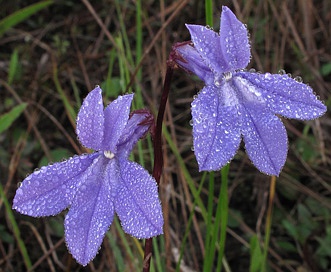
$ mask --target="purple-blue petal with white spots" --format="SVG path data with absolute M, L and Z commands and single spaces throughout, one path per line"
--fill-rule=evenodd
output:
M 176 51 L 178 52 L 181 57 L 177 59 L 177 63 L 183 68 L 197 75 L 201 80 L 205 81 L 206 84 L 212 84 L 214 81 L 214 77 L 213 73 L 202 58 L 196 48 L 189 44 L 184 44 L 186 45 L 180 45 L 176 47 Z M 186 61 L 181 61 L 182 59 Z
M 84 100 L 82 105 L 77 116 L 77 124 L 76 131 L 78 138 L 83 145 L 88 148 L 96 150 L 100 150 L 102 142 L 104 135 L 104 109 L 101 92 L 102 94 L 102 89 L 98 86 L 93 90 L 92 90 Z
M 104 132 L 104 139 L 102 145 L 103 150 L 107 150 L 113 152 L 111 153 L 116 153 L 117 149 L 117 145 L 120 138 L 129 118 L 129 115 L 131 104 L 133 98 L 133 94 L 129 94 L 127 95 L 119 96 L 116 100 L 112 101 L 106 108 L 104 112 L 105 117 Z
M 195 47 L 204 61 L 211 70 L 220 74 L 229 70 L 229 66 L 222 54 L 219 34 L 214 31 L 206 27 L 198 25 L 186 25 L 191 35 L 191 38 L 193 42 Z
M 270 175 L 274 175 L 278 176 L 285 163 L 288 149 L 288 143 L 286 130 L 283 124 L 279 118 L 273 114 L 266 108 L 253 103 L 248 103 L 241 107 L 243 120 L 242 131 L 243 137 L 245 144 L 246 151 L 253 164 L 262 172 Z
M 246 79 L 250 84 L 252 89 L 254 89 L 261 93 L 271 111 L 274 113 L 279 114 L 285 117 L 306 120 L 314 119 L 323 115 L 326 111 L 326 106 L 319 100 L 318 100 L 311 87 L 303 83 L 297 81 L 286 75 L 272 74 L 268 73 L 262 74 L 245 72 L 241 72 L 237 74 Z
M 130 153 L 135 145 L 139 139 L 146 135 L 150 127 L 154 121 L 152 113 L 145 111 L 147 112 L 134 112 L 128 121 L 123 131 L 118 143 L 117 148 L 117 155 L 127 159 Z
M 161 205 L 158 196 L 158 189 L 155 181 L 143 167 L 136 163 L 126 160 L 120 161 L 121 183 L 115 202 L 115 210 L 119 217 L 124 231 L 129 234 L 140 239 L 145 238 L 149 238 L 163 233 L 163 218 Z
M 77 261 L 84 266 L 90 262 L 95 256 L 99 250 L 105 234 L 113 220 L 114 214 L 114 197 L 116 194 L 116 186 L 118 178 L 118 166 L 116 160 L 109 160 L 102 155 L 97 158 L 89 169 L 85 176 L 85 181 L 80 187 L 65 219 L 65 236 L 67 245 L 70 252 Z
M 200 171 L 205 170 L 209 171 L 214 170 L 219 170 L 231 160 L 239 147 L 241 141 L 240 128 L 240 120 L 236 108 L 235 102 L 229 104 L 226 96 L 236 97 L 230 86 L 223 82 L 224 83 L 220 90 L 214 86 L 205 87 L 198 95 L 196 99 L 192 103 L 193 136 L 194 144 L 194 150 L 199 166 Z
M 250 46 L 248 36 L 248 31 L 245 25 L 239 21 L 230 9 L 224 6 L 223 6 L 222 10 L 220 28 L 220 42 L 222 50 L 223 56 L 232 71 L 245 68 L 248 64 L 251 56 L 250 51 Z
M 17 190 L 13 202 L 13 208 L 19 212 L 34 217 L 55 215 L 69 206 L 83 180 L 84 174 L 99 154 L 95 153 L 89 155 L 75 156 L 63 162 L 55 163 L 51 165 L 42 167 L 28 176 Z

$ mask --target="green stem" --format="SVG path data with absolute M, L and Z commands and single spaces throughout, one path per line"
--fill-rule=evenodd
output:
M 262 264 L 261 269 L 262 272 L 265 272 L 267 267 L 267 260 L 268 252 L 270 237 L 271 230 L 272 216 L 274 198 L 275 192 L 276 182 L 276 178 L 277 177 L 273 176 L 271 178 L 271 182 L 269 192 L 269 198 L 267 214 L 265 230 L 265 234 L 264 247 Z
M 205 10 L 206 24 L 212 27 L 213 25 L 213 1 L 211 0 L 205 0 Z

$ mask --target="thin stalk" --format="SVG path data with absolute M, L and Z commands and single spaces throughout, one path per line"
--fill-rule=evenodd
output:
M 220 246 L 216 272 L 217 271 L 221 271 L 222 267 L 221 264 L 224 258 L 225 261 L 224 255 L 226 239 L 226 232 L 228 221 L 229 200 L 228 199 L 228 176 L 230 164 L 228 164 L 222 168 L 221 173 L 222 180 L 221 182 L 220 203 L 220 213 L 221 221 L 220 219 L 221 224 L 220 237 Z M 218 214 L 218 210 L 216 213 Z
M 267 263 L 268 250 L 269 246 L 270 236 L 271 231 L 272 215 L 274 198 L 275 192 L 276 182 L 276 178 L 277 177 L 273 176 L 271 178 L 271 182 L 269 190 L 269 198 L 267 214 L 266 221 L 265 231 L 264 248 L 261 271 L 264 272 L 266 271 Z
M 213 1 L 211 0 L 205 0 L 205 12 L 206 20 L 206 24 L 210 26 L 213 26 Z
M 163 88 L 159 107 L 154 134 L 153 144 L 154 150 L 154 164 L 152 176 L 154 177 L 157 184 L 159 184 L 162 171 L 163 167 L 162 140 L 162 126 L 165 110 L 170 88 L 173 71 L 173 66 L 171 62 L 168 62 L 167 68 L 166 75 Z M 150 262 L 152 254 L 152 247 L 153 241 L 151 237 L 145 241 L 145 246 L 143 266 L 143 272 L 150 272 Z
M 205 250 L 206 248 L 203 266 L 203 271 L 211 271 L 212 266 L 215 254 L 215 251 L 214 230 L 216 226 L 213 223 L 214 192 L 214 186 L 215 182 L 214 172 L 210 172 L 209 175 L 208 201 L 208 209 L 207 207 L 208 212 L 207 216 L 206 233 Z
M 27 248 L 24 243 L 23 239 L 21 238 L 21 234 L 17 223 L 14 216 L 11 206 L 8 201 L 5 194 L 2 186 L 0 182 L 0 199 L 3 201 L 7 215 L 7 217 L 11 224 L 14 236 L 17 242 L 19 250 L 21 253 L 26 270 L 29 270 L 32 266 L 32 265 L 28 252 Z

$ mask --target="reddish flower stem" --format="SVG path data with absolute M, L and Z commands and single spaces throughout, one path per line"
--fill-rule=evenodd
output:
M 160 103 L 156 123 L 153 137 L 154 159 L 154 164 L 152 176 L 155 178 L 157 184 L 159 185 L 162 171 L 163 167 L 162 139 L 162 127 L 165 110 L 166 105 L 168 97 L 174 68 L 174 62 L 170 59 L 167 63 L 167 69 L 164 83 Z M 150 272 L 150 263 L 152 255 L 152 238 L 150 238 L 145 240 L 145 245 L 143 267 L 143 272 Z

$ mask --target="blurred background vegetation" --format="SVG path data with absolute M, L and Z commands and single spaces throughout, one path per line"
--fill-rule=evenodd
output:
M 185 23 L 206 24 L 204 1 L 174 0 L 121 0 L 83 1 L 65 0 L 39 2 L 14 0 L 1 2 L 0 17 L 0 247 L 0 271 L 141 271 L 143 255 L 143 243 L 123 233 L 117 220 L 113 223 L 95 260 L 83 269 L 68 254 L 63 236 L 63 220 L 65 212 L 55 217 L 31 218 L 11 210 L 11 203 L 17 187 L 27 174 L 40 166 L 86 152 L 75 136 L 75 118 L 82 100 L 95 85 L 101 85 L 104 91 L 104 102 L 108 103 L 122 93 L 136 92 L 134 108 L 149 108 L 156 113 L 166 67 L 166 61 L 173 43 L 190 39 Z M 165 166 L 159 191 L 165 218 L 164 235 L 155 239 L 151 271 L 216 271 L 219 267 L 218 252 L 221 247 L 218 236 L 209 233 L 218 233 L 217 214 L 221 184 L 221 173 L 199 173 L 192 149 L 190 102 L 203 85 L 199 80 L 179 70 L 174 75 L 165 121 L 164 140 L 164 154 Z M 305 122 L 284 119 L 289 138 L 289 152 L 287 162 L 277 181 L 268 257 L 267 271 L 330 271 L 331 267 L 331 173 L 331 119 L 328 111 L 321 119 Z M 249 66 L 259 71 L 277 73 L 281 68 L 309 84 L 330 109 L 331 101 L 331 2 L 327 0 L 265 0 L 214 1 L 213 17 L 214 29 L 218 31 L 221 6 L 228 5 L 249 28 L 252 47 L 252 59 Z M 250 162 L 242 146 L 229 167 L 228 183 L 229 217 L 223 263 L 223 271 L 259 271 L 265 233 L 265 223 L 270 182 L 270 177 L 260 173 Z M 151 140 L 147 137 L 131 155 L 150 171 L 152 164 Z

